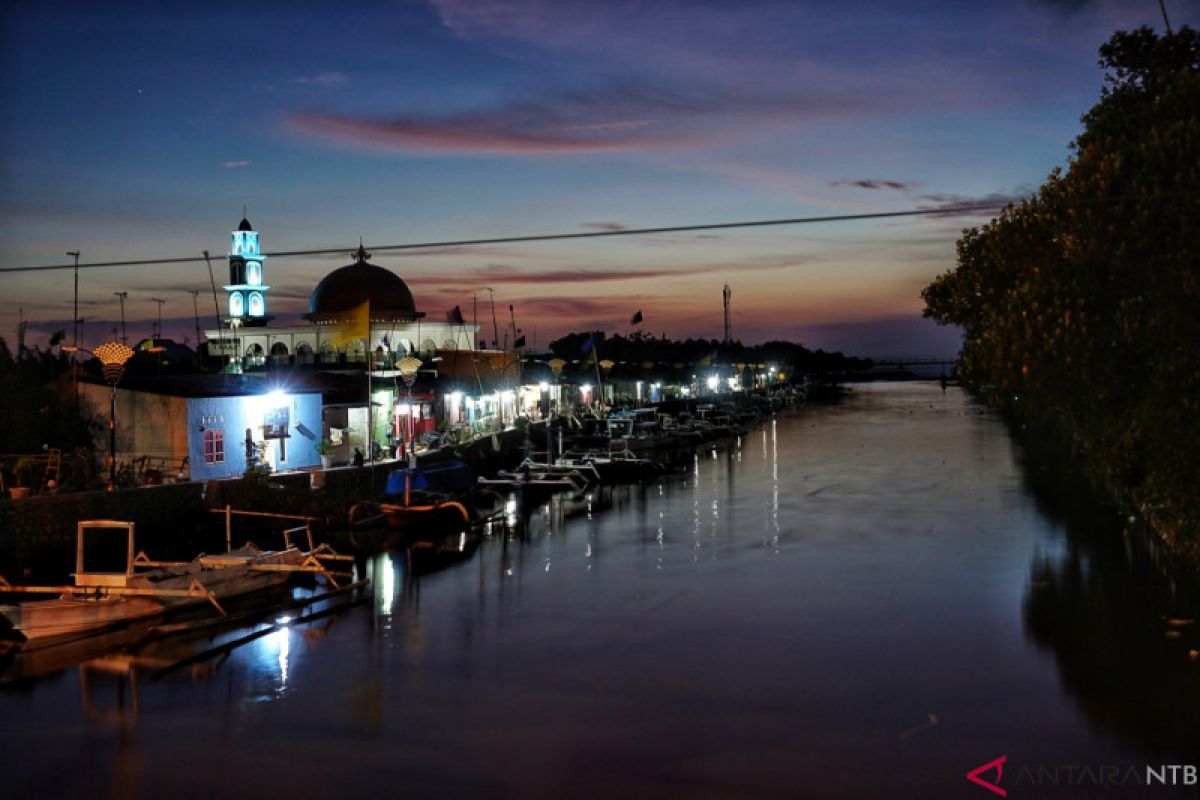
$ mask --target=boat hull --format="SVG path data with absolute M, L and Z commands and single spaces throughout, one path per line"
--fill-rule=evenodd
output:
M 129 595 L 107 591 L 102 588 L 86 594 L 67 594 L 53 599 L 28 601 L 0 607 L 0 613 L 26 641 L 25 649 L 52 644 L 68 639 L 97 634 L 161 615 L 279 587 L 289 580 L 291 573 L 285 568 L 300 565 L 305 557 L 297 549 L 272 553 L 234 554 L 204 558 L 171 568 L 157 569 L 131 576 L 125 589 L 132 591 L 185 591 L 197 587 L 193 594 L 161 595 Z

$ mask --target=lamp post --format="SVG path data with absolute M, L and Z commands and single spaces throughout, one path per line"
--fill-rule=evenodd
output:
M 109 480 L 106 491 L 114 491 L 116 487 L 116 464 L 115 459 L 116 437 L 116 387 L 124 372 L 127 361 L 134 355 L 134 351 L 125 344 L 117 342 L 107 342 L 97 346 L 93 351 L 78 347 L 62 348 L 69 352 L 78 351 L 90 353 L 101 362 L 103 375 L 110 387 L 109 456 Z
M 419 370 L 422 365 L 422 361 L 412 356 L 406 356 L 394 363 L 406 386 L 408 398 L 408 421 L 405 425 L 403 445 L 408 452 L 408 468 L 405 474 L 405 488 L 404 505 L 408 505 L 410 501 L 410 487 L 412 474 L 415 470 L 415 448 L 411 448 L 408 441 L 410 436 L 410 429 L 412 421 L 412 388 Z
M 125 317 L 125 301 L 128 295 L 128 291 L 119 291 L 112 294 L 119 298 L 121 318 L 121 344 L 127 344 L 126 326 Z
M 560 400 L 560 393 L 559 386 L 563 369 L 566 365 L 566 361 L 558 357 L 550 359 L 547 363 L 553 372 L 555 379 L 555 397 L 556 405 Z M 549 399 L 547 401 L 548 411 L 555 410 L 561 412 L 561 408 L 556 409 L 552 409 Z

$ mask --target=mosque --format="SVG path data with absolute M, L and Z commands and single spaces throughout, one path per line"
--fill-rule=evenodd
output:
M 289 390 L 284 404 L 296 408 L 301 387 L 321 391 L 322 422 L 316 428 L 326 433 L 335 454 L 343 464 L 356 447 L 370 453 L 374 443 L 409 441 L 434 430 L 439 420 L 448 429 L 476 431 L 499 429 L 513 424 L 526 394 L 519 391 L 520 367 L 516 352 L 475 349 L 480 326 L 464 321 L 457 307 L 446 322 L 431 322 L 417 307 L 410 289 L 396 273 L 370 262 L 371 256 L 360 243 L 351 263 L 326 274 L 313 289 L 303 323 L 273 325 L 265 261 L 258 233 L 245 217 L 231 234 L 225 311 L 219 330 L 208 330 L 208 354 L 226 359 L 225 373 L 264 372 L 273 386 L 276 371 Z M 256 423 L 248 427 L 247 441 L 287 439 L 286 431 L 276 436 L 271 425 Z M 282 443 L 266 451 L 267 462 L 275 469 L 284 463 Z M 419 375 L 410 372 L 403 383 L 402 360 L 410 356 L 420 361 Z M 236 471 L 239 465 L 224 458 L 216 468 Z M 355 387 L 346 397 L 346 381 L 336 388 L 339 376 Z M 352 378 L 368 374 L 366 383 Z
M 373 368 L 389 368 L 406 355 L 432 357 L 437 350 L 470 351 L 477 338 L 478 326 L 458 319 L 446 322 L 428 321 L 424 312 L 418 311 L 412 294 L 405 282 L 390 270 L 370 263 L 371 256 L 360 243 L 351 263 L 327 274 L 313 289 L 303 324 L 273 325 L 269 307 L 269 287 L 259 234 L 245 217 L 231 235 L 231 246 L 228 254 L 229 282 L 225 285 L 226 307 L 222 330 L 205 331 L 212 346 L 209 354 L 230 357 L 233 364 L 249 367 L 314 364 L 326 369 L 365 365 L 367 351 L 374 353 Z M 348 331 L 363 323 L 362 314 L 370 315 L 364 336 L 346 336 Z

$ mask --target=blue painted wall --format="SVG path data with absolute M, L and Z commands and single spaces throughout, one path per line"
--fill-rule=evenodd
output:
M 268 460 L 277 471 L 316 466 L 320 460 L 313 446 L 322 435 L 322 403 L 320 393 L 287 394 L 280 400 L 271 400 L 264 396 L 198 398 L 188 399 L 188 448 L 192 480 L 203 480 L 241 476 L 246 470 L 245 444 L 246 430 L 250 429 L 254 441 L 263 441 L 263 425 L 267 412 L 274 408 L 286 407 L 288 411 L 288 437 L 282 451 L 277 440 L 268 440 Z M 204 450 L 205 430 L 222 430 L 224 437 L 224 460 L 220 463 L 206 464 Z

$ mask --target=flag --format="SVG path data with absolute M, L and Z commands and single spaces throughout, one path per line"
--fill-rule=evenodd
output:
M 328 341 L 334 347 L 339 349 L 356 340 L 366 339 L 369 335 L 369 301 L 365 301 L 352 310 L 346 312 L 340 320 L 331 327 Z
M 640 324 L 643 320 L 642 311 L 638 310 L 633 316 L 630 323 L 630 326 Z
M 386 351 L 390 349 L 390 345 L 389 340 L 387 335 L 385 334 L 382 338 L 381 342 L 384 349 Z
M 514 344 L 514 348 L 518 348 L 526 346 L 526 338 L 523 334 L 515 340 Z
M 460 308 L 457 304 L 453 310 L 447 313 L 447 319 L 449 323 L 460 325 L 464 323 L 464 319 Z

